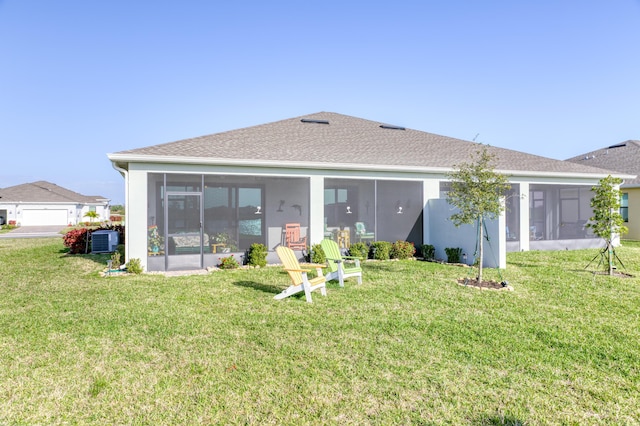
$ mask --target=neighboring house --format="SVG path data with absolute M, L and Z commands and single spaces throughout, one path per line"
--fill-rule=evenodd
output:
M 98 215 L 96 220 L 103 221 L 109 220 L 110 214 L 109 200 L 103 197 L 82 195 L 54 184 L 44 181 L 39 181 L 0 189 L 0 215 L 6 223 L 13 221 L 22 226 L 58 225 L 62 226 L 71 225 L 86 221 L 92 221 L 84 215 L 90 211 L 95 211 Z
M 637 175 L 640 175 L 640 140 L 627 140 L 627 141 L 616 144 L 570 158 L 567 161 L 578 164 L 602 168 L 632 175 L 636 175 L 635 178 L 626 178 L 620 188 L 623 193 L 621 203 L 621 212 L 625 220 L 625 224 L 629 229 L 629 233 L 622 237 L 635 240 L 640 240 L 640 179 Z
M 446 201 L 447 175 L 481 148 L 481 144 L 329 112 L 314 114 L 216 134 L 108 154 L 113 166 L 125 177 L 127 229 L 127 258 L 140 258 L 148 271 L 200 268 L 216 265 L 222 256 L 242 256 L 252 243 L 263 243 L 270 249 L 268 261 L 276 261 L 273 251 L 280 244 L 290 245 L 287 235 L 299 235 L 306 246 L 317 244 L 324 238 L 335 238 L 344 248 L 357 241 L 411 241 L 417 246 L 428 243 L 434 245 L 438 257 L 445 258 L 445 247 L 461 247 L 472 263 L 477 234 L 474 226 L 454 227 L 449 218 L 454 211 Z M 506 199 L 507 211 L 497 220 L 486 223 L 490 241 L 484 265 L 506 267 L 506 251 L 598 247 L 602 244 L 584 226 L 591 215 L 591 187 L 610 173 L 600 169 L 489 146 L 489 152 L 496 155 L 496 170 L 509 176 L 512 188 Z M 158 234 L 165 240 L 161 247 L 149 243 L 148 236 Z

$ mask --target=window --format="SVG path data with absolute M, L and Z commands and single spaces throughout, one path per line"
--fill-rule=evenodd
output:
M 625 222 L 628 222 L 628 193 L 622 193 L 620 203 L 620 214 Z

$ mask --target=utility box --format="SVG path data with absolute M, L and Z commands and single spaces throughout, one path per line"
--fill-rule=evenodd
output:
M 111 230 L 99 230 L 101 231 L 96 231 L 91 234 L 91 253 L 105 253 L 112 252 L 116 251 L 117 246 L 119 243 L 119 235 L 117 231 Z

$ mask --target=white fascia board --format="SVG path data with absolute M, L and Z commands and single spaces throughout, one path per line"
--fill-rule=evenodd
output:
M 440 174 L 448 174 L 456 169 L 449 167 L 428 167 L 367 164 L 284 161 L 257 160 L 192 157 L 158 156 L 121 154 L 108 154 L 108 158 L 115 163 L 126 163 L 130 162 L 139 163 L 156 163 L 216 165 L 251 167 L 280 168 L 286 167 L 296 169 L 354 170 L 371 171 L 388 171 Z M 515 170 L 496 170 L 497 172 L 511 177 L 524 178 L 549 178 L 600 179 L 606 177 L 611 173 L 550 172 Z M 612 176 L 624 179 L 633 179 L 636 175 L 616 174 Z
M 599 179 L 607 177 L 610 173 L 590 173 L 568 172 L 553 172 L 531 171 L 501 170 L 495 170 L 499 173 L 512 177 L 524 179 L 535 178 L 557 178 L 580 179 Z M 631 175 L 619 174 L 612 174 L 613 177 L 618 177 L 624 179 L 631 178 Z
M 308 169 L 363 170 L 372 171 L 392 171 L 446 173 L 453 169 L 443 167 L 428 167 L 406 166 L 361 164 L 347 163 L 306 162 L 294 161 L 282 161 L 234 159 L 205 158 L 201 157 L 181 157 L 159 156 L 108 154 L 108 158 L 113 162 L 157 163 L 213 165 L 252 167 L 279 168 Z

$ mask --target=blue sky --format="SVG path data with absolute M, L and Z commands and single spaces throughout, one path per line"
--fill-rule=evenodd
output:
M 199 136 L 324 111 L 330 111 L 560 159 L 640 136 L 640 0 L 539 0 L 343 1 L 305 2 L 283 1 L 172 1 L 0 0 L 0 188 L 43 179 L 84 194 L 110 197 L 113 204 L 124 204 L 124 181 L 107 160 L 107 153 Z

